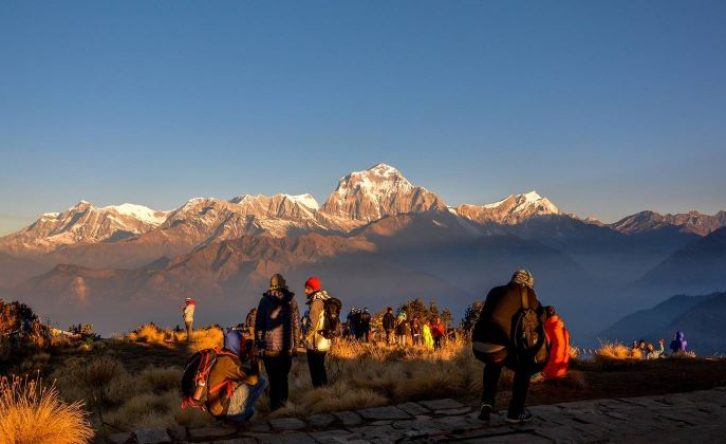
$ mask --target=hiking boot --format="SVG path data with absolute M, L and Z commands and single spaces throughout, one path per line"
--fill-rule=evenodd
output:
M 533 416 L 528 410 L 524 410 L 523 412 L 518 415 L 508 415 L 505 420 L 507 423 L 514 424 L 521 424 L 527 422 L 531 420 Z
M 478 419 L 485 421 L 488 421 L 490 418 L 490 416 L 493 411 L 493 406 L 490 404 L 486 403 L 482 403 L 481 405 L 480 412 Z

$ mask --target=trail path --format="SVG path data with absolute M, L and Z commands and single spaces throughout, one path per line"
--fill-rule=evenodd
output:
M 203 443 L 226 444 L 289 443 L 357 443 L 453 442 L 520 443 L 562 443 L 643 442 L 663 444 L 690 442 L 723 442 L 726 436 L 726 386 L 710 390 L 645 397 L 595 400 L 530 407 L 535 419 L 524 425 L 512 426 L 505 423 L 502 416 L 494 415 L 488 424 L 477 419 L 478 409 L 449 399 L 422 402 L 313 416 L 304 421 L 294 418 L 281 418 L 256 422 L 240 432 L 222 426 L 187 431 L 182 428 L 169 430 L 157 429 L 137 430 L 135 434 L 115 435 L 111 440 L 114 444 L 127 443 Z

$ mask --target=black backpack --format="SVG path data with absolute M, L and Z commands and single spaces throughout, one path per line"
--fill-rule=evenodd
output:
M 538 313 L 529 306 L 528 297 L 528 291 L 524 286 L 520 286 L 521 304 L 521 308 L 515 315 L 513 322 L 512 338 L 514 349 L 514 356 L 520 368 L 527 369 L 534 373 L 542 370 L 545 366 L 548 360 L 549 354 L 549 346 L 544 329 L 544 324 Z
M 324 300 L 324 309 L 325 327 L 321 333 L 323 337 L 330 339 L 339 335 L 340 329 L 340 313 L 342 309 L 342 304 L 340 300 L 334 297 L 330 297 Z

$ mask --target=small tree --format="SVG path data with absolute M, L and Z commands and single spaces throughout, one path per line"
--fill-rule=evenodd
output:
M 468 306 L 465 312 L 464 317 L 461 322 L 461 326 L 467 336 L 470 336 L 471 332 L 475 325 L 478 320 L 481 310 L 483 307 L 483 301 L 475 301 L 470 305 Z

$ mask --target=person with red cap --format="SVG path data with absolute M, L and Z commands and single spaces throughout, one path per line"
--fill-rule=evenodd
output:
M 331 340 L 324 335 L 326 327 L 325 316 L 325 303 L 330 297 L 326 291 L 322 289 L 321 281 L 318 277 L 312 276 L 305 283 L 304 291 L 308 298 L 307 304 L 309 304 L 307 324 L 309 327 L 304 336 L 303 342 L 307 352 L 307 357 L 312 383 L 314 387 L 320 387 L 328 384 L 327 375 L 324 363 L 327 352 L 330 348 L 331 344 Z

